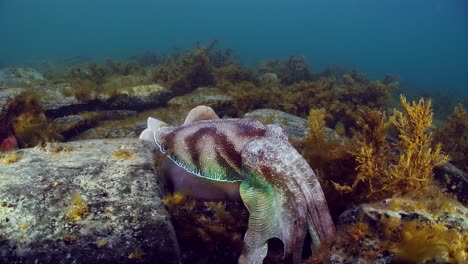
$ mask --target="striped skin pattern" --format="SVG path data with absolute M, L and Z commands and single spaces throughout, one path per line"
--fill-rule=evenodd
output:
M 250 212 L 248 228 L 244 238 L 244 247 L 238 263 L 261 263 L 268 252 L 268 239 L 275 237 L 283 242 L 285 256 L 292 256 L 293 263 L 300 263 L 305 235 L 308 230 L 311 235 L 313 248 L 317 248 L 323 241 L 330 240 L 336 232 L 322 190 L 315 174 L 308 164 L 289 142 L 279 126 L 273 125 L 265 126 L 257 121 L 246 119 L 214 119 L 195 122 L 177 127 L 163 127 L 154 132 L 154 138 L 162 153 L 169 151 L 168 157 L 177 165 L 195 176 L 219 182 L 240 182 L 239 195 Z
M 243 180 L 243 176 L 241 170 L 242 163 L 240 154 L 245 144 L 256 138 L 263 136 L 266 131 L 266 127 L 258 121 L 246 119 L 217 119 L 213 120 L 201 121 L 178 127 L 164 127 L 156 131 L 154 134 L 155 141 L 162 153 L 170 150 L 169 158 L 179 166 L 199 177 L 222 182 L 238 182 Z

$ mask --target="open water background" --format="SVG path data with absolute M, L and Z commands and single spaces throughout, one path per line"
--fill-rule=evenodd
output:
M 443 92 L 448 91 L 468 97 L 468 1 L 462 0 L 297 0 L 238 0 L 232 1 L 214 0 L 45 0 L 0 0 L 0 66 L 6 66 L 48 60 L 64 59 L 76 56 L 84 56 L 99 60 L 106 58 L 122 59 L 148 50 L 164 53 L 176 48 L 193 48 L 196 42 L 206 43 L 218 38 L 223 46 L 233 48 L 240 60 L 249 65 L 256 65 L 263 60 L 274 58 L 286 58 L 290 55 L 305 55 L 313 71 L 318 71 L 330 64 L 351 65 L 374 78 L 381 78 L 387 73 L 400 75 L 404 87 L 415 90 Z

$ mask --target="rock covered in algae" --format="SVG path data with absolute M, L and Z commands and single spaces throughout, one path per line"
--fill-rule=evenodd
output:
M 22 67 L 17 68 L 13 67 L 6 68 L 0 69 L 0 85 L 13 85 L 30 84 L 36 81 L 43 81 L 46 79 L 38 71 L 32 68 L 26 67 L 22 68 Z
M 432 196 L 417 198 L 393 198 L 370 204 L 363 204 L 351 210 L 346 211 L 340 216 L 338 224 L 338 235 L 330 250 L 329 263 L 466 263 L 468 256 L 468 209 L 457 201 L 442 194 L 436 194 Z
M 161 191 L 152 158 L 152 146 L 136 139 L 124 139 L 114 140 L 106 139 L 54 144 L 49 144 L 44 147 L 18 150 L 8 155 L 18 155 L 14 162 L 0 164 L 0 263 L 134 263 L 180 263 L 179 252 L 174 231 L 161 199 Z

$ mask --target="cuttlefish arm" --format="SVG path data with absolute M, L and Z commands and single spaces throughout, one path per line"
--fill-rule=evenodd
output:
M 292 147 L 279 127 L 275 125 L 270 125 L 264 137 L 252 141 L 245 146 L 242 154 L 243 170 L 245 177 L 240 186 L 240 195 L 250 213 L 248 229 L 244 239 L 244 248 L 238 263 L 262 263 L 268 249 L 267 239 L 277 237 L 284 243 L 284 256 L 292 255 L 293 263 L 300 263 L 305 236 L 308 230 L 312 238 L 312 247 L 317 248 L 322 243 L 333 238 L 335 230 L 322 189 L 314 172 L 300 154 Z

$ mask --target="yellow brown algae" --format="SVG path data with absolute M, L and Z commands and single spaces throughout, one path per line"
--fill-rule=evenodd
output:
M 80 195 L 79 193 L 75 192 L 71 195 L 71 200 L 72 204 L 69 208 L 66 213 L 66 216 L 72 221 L 79 221 L 83 219 L 88 214 L 89 208 L 85 201 Z
M 7 154 L 0 157 L 0 163 L 6 165 L 17 162 L 22 159 L 22 156 L 18 154 L 14 153 L 10 153 L 12 154 Z
M 135 154 L 126 149 L 122 147 L 122 148 L 115 152 L 114 152 L 112 156 L 116 159 L 120 160 L 124 160 L 128 159 L 133 158 Z

